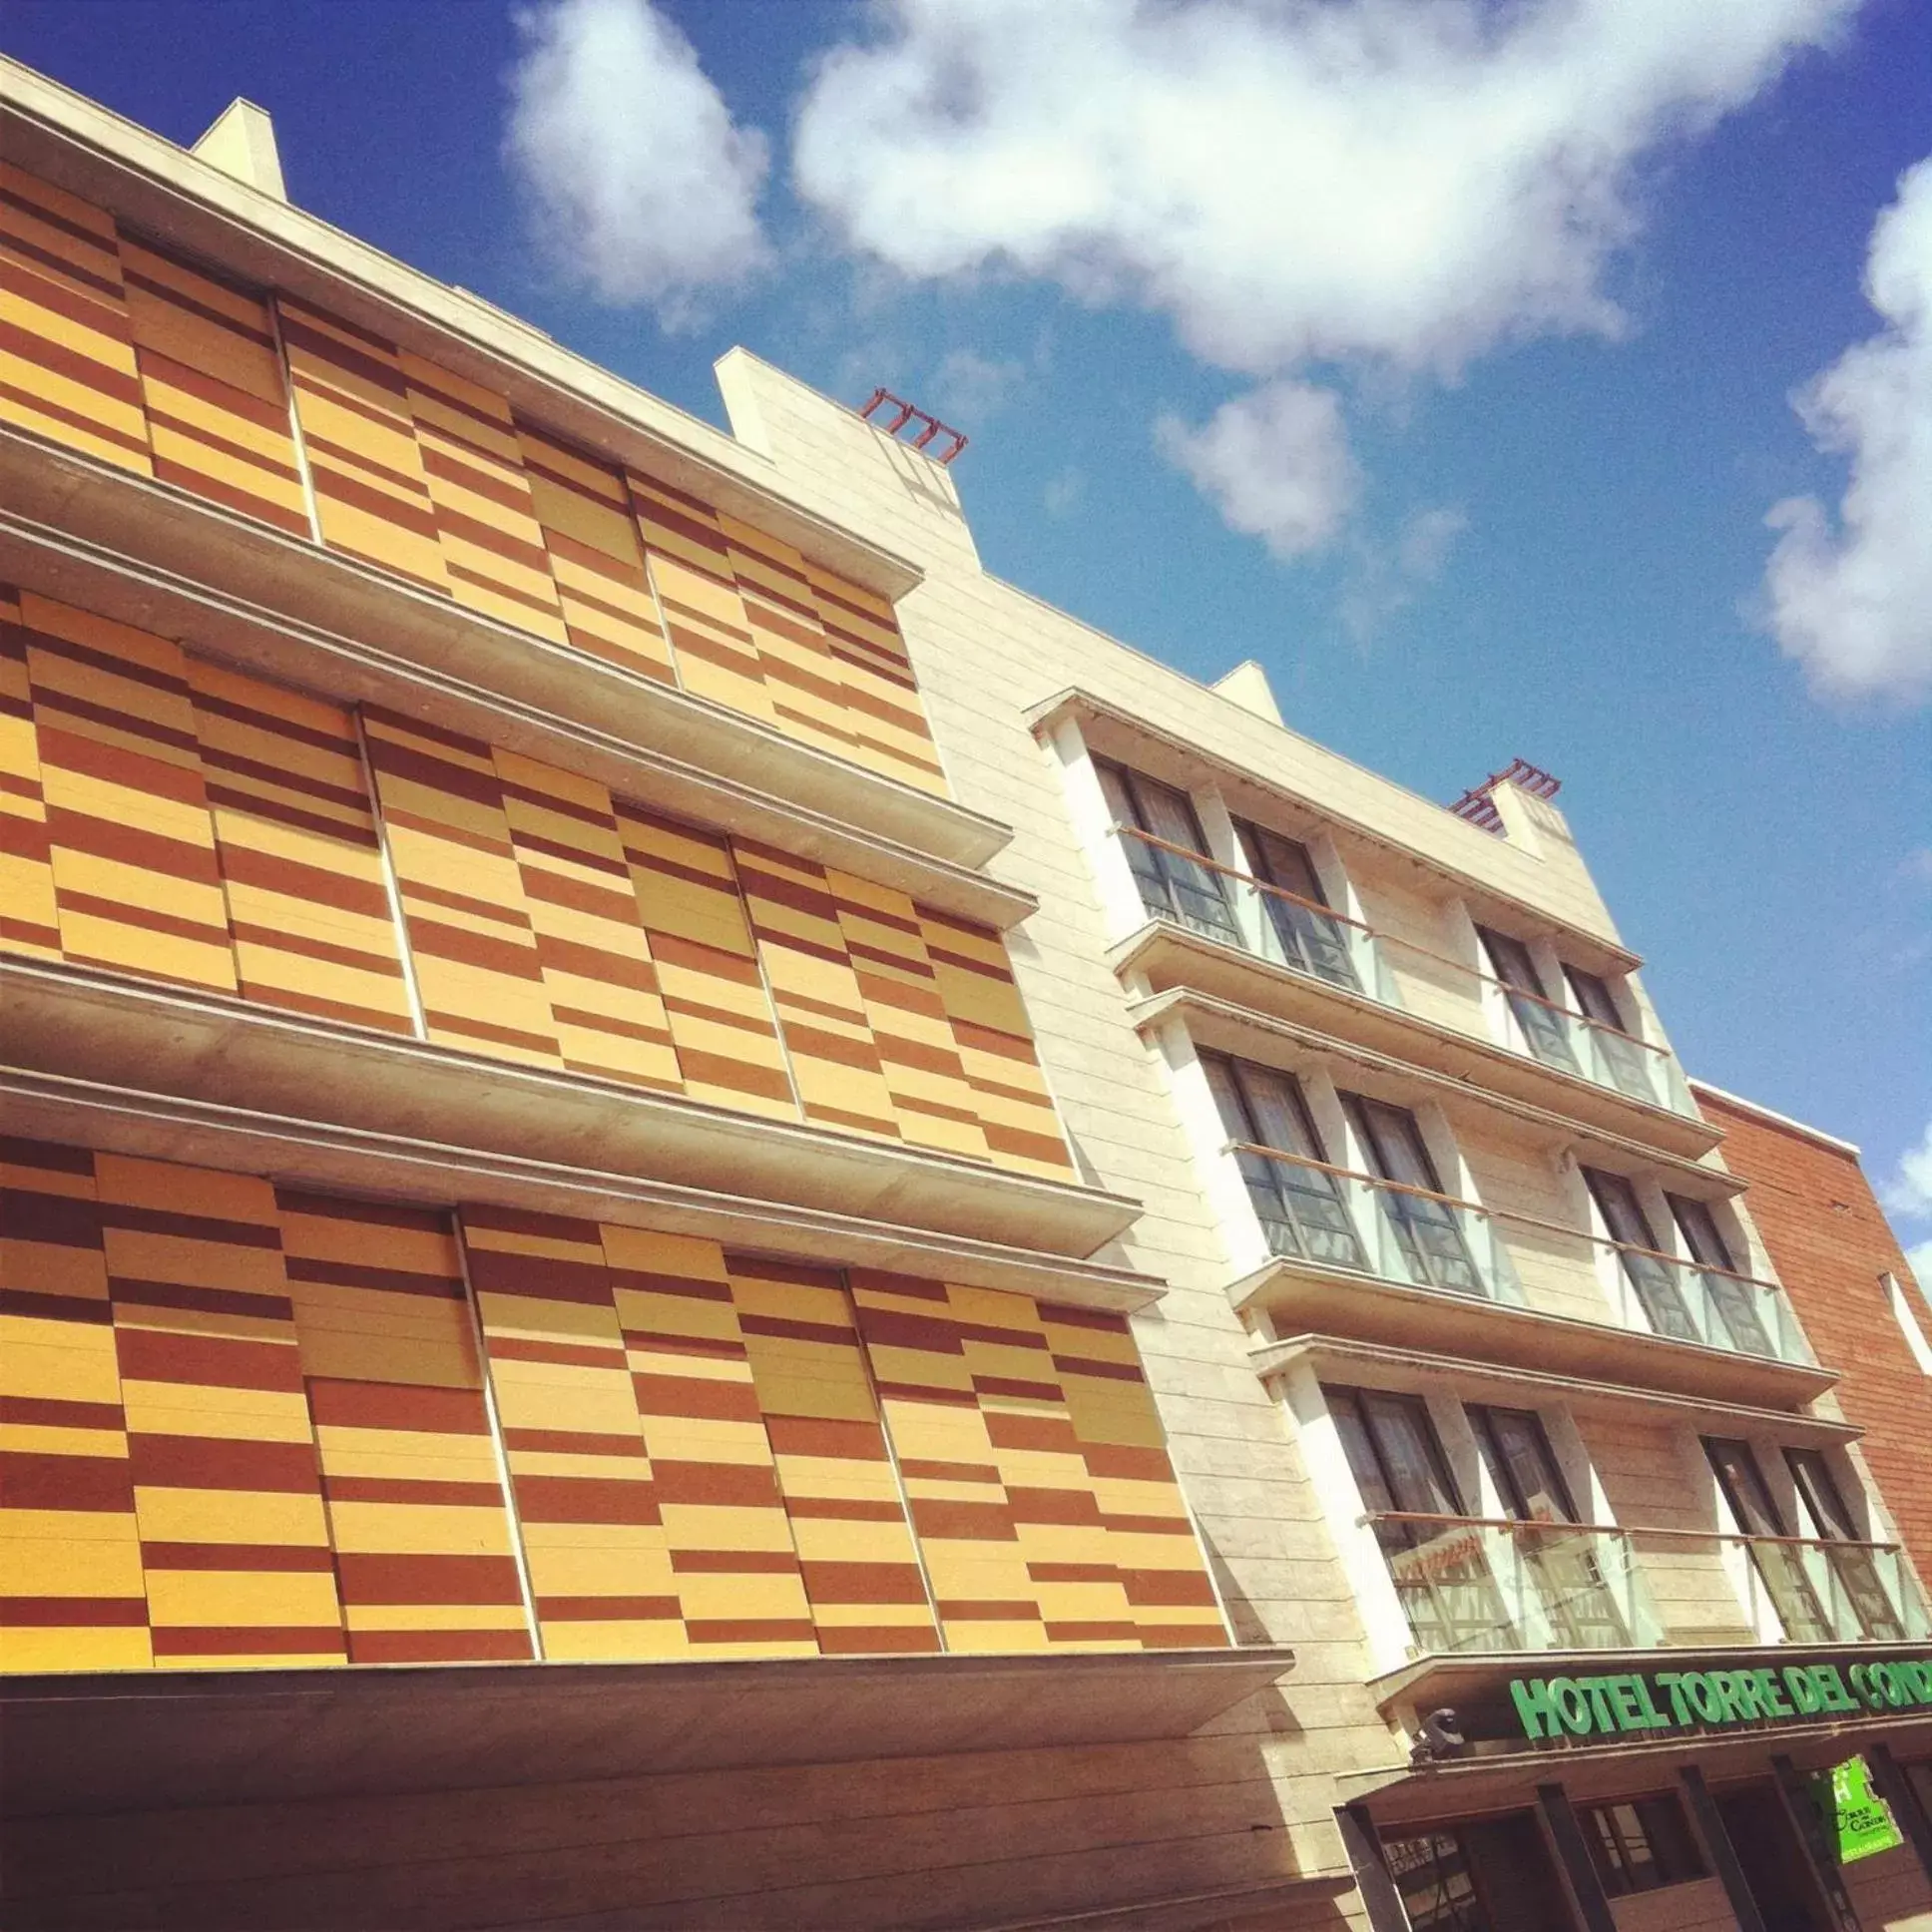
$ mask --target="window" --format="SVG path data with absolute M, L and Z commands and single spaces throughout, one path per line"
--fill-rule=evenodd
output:
M 1231 1141 L 1275 1150 L 1298 1158 L 1285 1162 L 1243 1149 L 1235 1157 L 1272 1253 L 1358 1271 L 1368 1270 L 1361 1240 L 1334 1177 L 1309 1163 L 1325 1163 L 1326 1159 L 1298 1083 L 1291 1074 L 1206 1052 L 1200 1056 L 1224 1129 Z
M 1932 1375 L 1932 1344 L 1927 1338 L 1904 1286 L 1893 1273 L 1885 1272 L 1878 1277 L 1880 1286 L 1900 1330 L 1920 1370 L 1927 1375 Z
M 1605 1576 L 1594 1531 L 1574 1528 L 1580 1519 L 1541 1418 L 1535 1412 L 1471 1404 L 1466 1412 L 1506 1515 L 1532 1528 L 1516 1533 L 1514 1541 L 1522 1578 L 1559 1647 L 1571 1649 L 1619 1648 L 1629 1641 L 1629 1625 Z
M 1121 841 L 1146 910 L 1152 917 L 1174 919 L 1196 931 L 1236 946 L 1241 943 L 1220 875 L 1206 860 L 1208 846 L 1190 797 L 1184 792 L 1113 762 L 1095 759 L 1096 769 L 1117 824 L 1127 828 Z
M 1621 1093 L 1657 1105 L 1658 1095 L 1649 1063 L 1652 1056 L 1625 1025 L 1618 1002 L 1608 982 L 1596 974 L 1565 964 L 1564 971 L 1580 1013 L 1589 1021 L 1595 1066 Z
M 1332 1384 L 1323 1390 L 1346 1456 L 1368 1512 L 1377 1519 L 1373 1527 L 1408 1622 L 1417 1653 L 1509 1649 L 1515 1635 L 1494 1586 L 1480 1529 L 1460 1520 L 1468 1516 L 1422 1397 Z
M 1749 1444 L 1735 1439 L 1703 1438 L 1703 1447 L 1719 1488 L 1740 1531 L 1749 1538 L 1752 1563 L 1782 1623 L 1787 1642 L 1828 1642 L 1835 1636 L 1802 1565 L 1799 1546 L 1793 1544 Z
M 1327 909 L 1327 900 L 1307 848 L 1289 837 L 1243 820 L 1235 820 L 1235 829 L 1248 870 L 1256 879 L 1294 896 L 1285 899 L 1271 892 L 1260 895 L 1271 931 L 1287 965 L 1342 986 L 1356 989 L 1359 985 L 1344 926 Z
M 1404 1108 L 1346 1092 L 1340 1096 L 1372 1173 L 1393 1187 L 1376 1191 L 1380 1211 L 1397 1244 L 1412 1281 L 1465 1294 L 1486 1295 L 1488 1291 L 1471 1254 L 1456 1210 L 1444 1201 L 1428 1197 L 1445 1195 L 1414 1115 Z
M 1700 1340 L 1669 1261 L 1661 1257 L 1658 1241 L 1643 1210 L 1634 1186 L 1627 1178 L 1585 1167 L 1582 1172 L 1611 1238 L 1618 1246 L 1620 1265 L 1654 1332 L 1687 1341 Z
M 1733 1347 L 1739 1351 L 1769 1357 L 1776 1352 L 1758 1309 L 1762 1291 L 1740 1277 L 1708 1203 L 1668 1194 L 1666 1198 L 1688 1250 L 1697 1265 L 1705 1292 Z
M 1476 928 L 1496 976 L 1506 990 L 1511 1010 L 1533 1055 L 1542 1062 L 1573 1072 L 1581 1072 L 1569 1035 L 1568 1020 L 1552 1000 L 1539 975 L 1530 950 L 1523 941 L 1485 927 Z
M 1613 1898 L 1653 1890 L 1702 1877 L 1706 1869 L 1678 1798 L 1662 1794 L 1581 1808 L 1589 1847 L 1605 1892 Z
M 1490 1932 L 1491 1921 L 1476 1891 L 1469 1856 L 1457 1832 L 1441 1831 L 1408 1838 L 1385 1840 L 1384 1855 L 1412 1932 Z
M 1907 1635 L 1897 1615 L 1870 1548 L 1858 1547 L 1865 1541 L 1823 1454 L 1818 1449 L 1785 1447 L 1783 1454 L 1794 1484 L 1804 1531 L 1818 1540 L 1851 1546 L 1825 1552 L 1835 1610 L 1848 1611 L 1867 1640 L 1890 1642 L 1904 1641 Z

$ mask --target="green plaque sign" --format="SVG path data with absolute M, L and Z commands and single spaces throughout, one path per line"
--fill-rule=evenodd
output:
M 1811 1779 L 1812 1793 L 1841 1865 L 1899 1846 L 1904 1839 L 1885 1801 L 1870 1787 L 1867 1762 L 1862 1755 L 1852 1757 Z
M 1682 1668 L 1633 1673 L 1512 1680 L 1507 1688 L 1523 1735 L 1533 1740 L 1701 1732 L 1760 1722 L 1786 1723 L 1860 1713 L 1878 1714 L 1932 1706 L 1932 1662 L 1875 1657 L 1844 1663 L 1797 1663 L 1774 1668 Z

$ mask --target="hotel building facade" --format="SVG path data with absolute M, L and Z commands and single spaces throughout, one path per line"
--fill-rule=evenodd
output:
M 190 153 L 0 62 L 0 991 L 7 1173 L 0 1308 L 0 1705 L 6 1923 L 26 1927 L 1135 1926 L 1512 1932 L 1932 1925 L 1932 1635 L 1910 1550 L 1911 1459 L 1869 1453 L 1836 1390 L 1855 1328 L 1800 1318 L 1712 1099 L 1693 1096 L 1542 774 L 1523 769 L 1445 810 L 1285 729 L 1255 667 L 1202 686 L 986 574 L 945 465 L 738 349 L 718 365 L 730 434 L 682 415 L 467 292 L 430 281 L 288 205 L 264 116 L 240 103 Z

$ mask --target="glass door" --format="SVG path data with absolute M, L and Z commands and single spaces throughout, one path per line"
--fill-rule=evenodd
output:
M 1355 1094 L 1341 1095 L 1371 1171 L 1394 1188 L 1376 1190 L 1381 1211 L 1398 1245 L 1412 1281 L 1465 1294 L 1484 1295 L 1488 1292 L 1472 1255 L 1456 1210 L 1445 1203 L 1426 1196 L 1444 1194 L 1414 1115 L 1406 1109 Z
M 1776 1352 L 1758 1310 L 1761 1291 L 1737 1277 L 1737 1271 L 1709 1206 L 1704 1202 L 1668 1194 L 1667 1200 L 1688 1250 L 1702 1272 L 1700 1276 L 1709 1302 L 1735 1350 L 1771 1358 Z
M 1654 1332 L 1693 1343 L 1701 1339 L 1688 1309 L 1671 1264 L 1659 1256 L 1659 1244 L 1644 1212 L 1633 1185 L 1627 1178 L 1585 1167 L 1582 1172 L 1611 1238 L 1616 1243 L 1623 1274 L 1636 1293 Z
M 1417 1654 L 1513 1649 L 1517 1636 L 1494 1582 L 1480 1528 L 1462 1521 L 1380 1521 L 1374 1529 L 1406 1616 Z M 1372 1514 L 1458 1519 L 1467 1516 L 1422 1397 L 1346 1386 L 1325 1386 L 1324 1393 L 1364 1503 Z
M 1288 965 L 1350 989 L 1359 987 L 1345 928 L 1325 909 L 1326 900 L 1308 850 L 1296 840 L 1243 820 L 1234 821 L 1247 867 L 1255 878 L 1295 897 L 1287 900 L 1272 893 L 1260 893 L 1270 927 Z
M 1821 1540 L 1848 1546 L 1825 1552 L 1832 1576 L 1869 1641 L 1902 1642 L 1908 1636 L 1869 1550 L 1860 1546 L 1864 1541 L 1822 1453 L 1816 1449 L 1786 1447 L 1783 1454 L 1791 1474 L 1809 1534 Z
M 1652 1056 L 1626 1029 L 1615 997 L 1604 978 L 1568 964 L 1564 969 L 1580 1012 L 1594 1024 L 1589 1028 L 1596 1066 L 1601 1067 L 1610 1084 L 1631 1097 L 1656 1104 L 1658 1098 L 1649 1063 Z
M 1473 1404 L 1468 1410 L 1480 1449 L 1508 1516 L 1531 1528 L 1517 1533 L 1516 1544 L 1522 1568 L 1559 1649 L 1621 1648 L 1630 1641 L 1627 1621 L 1604 1575 L 1594 1533 L 1575 1527 L 1580 1520 L 1540 1416 L 1531 1412 Z
M 1570 1038 L 1566 1017 L 1553 1006 L 1538 974 L 1529 947 L 1519 939 L 1479 926 L 1478 932 L 1496 977 L 1505 987 L 1512 1012 L 1533 1055 L 1540 1061 L 1573 1072 L 1581 1072 Z
M 1189 795 L 1119 764 L 1096 759 L 1096 769 L 1117 824 L 1145 833 L 1158 844 L 1125 834 L 1121 839 L 1145 908 L 1154 917 L 1172 919 L 1206 935 L 1239 947 L 1241 939 L 1219 874 L 1204 862 L 1208 847 Z
M 1272 1253 L 1363 1272 L 1368 1271 L 1367 1256 L 1335 1176 L 1300 1163 L 1327 1161 L 1298 1083 L 1291 1074 L 1208 1052 L 1200 1056 L 1224 1129 L 1230 1140 L 1298 1156 L 1299 1162 L 1276 1161 L 1242 1150 L 1235 1157 Z
M 1798 1548 L 1790 1539 L 1749 1444 L 1735 1439 L 1703 1438 L 1703 1447 L 1720 1489 L 1740 1530 L 1749 1537 L 1752 1562 L 1783 1624 L 1786 1642 L 1826 1642 L 1835 1636 L 1801 1564 Z

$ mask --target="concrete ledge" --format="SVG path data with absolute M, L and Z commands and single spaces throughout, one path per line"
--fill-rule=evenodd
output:
M 1166 1290 L 1158 1278 L 1108 1263 L 1049 1255 L 983 1240 L 519 1157 L 321 1124 L 300 1118 L 203 1103 L 47 1074 L 0 1068 L 0 1108 L 10 1133 L 133 1156 L 253 1174 L 322 1192 L 344 1192 L 443 1208 L 463 1203 L 489 1204 L 707 1237 L 734 1249 L 835 1266 L 870 1266 L 1025 1294 L 1038 1299 L 1125 1313 L 1151 1306 Z
M 1086 1256 L 1122 1232 L 1142 1212 L 1139 1203 L 1101 1190 L 1014 1173 L 956 1157 L 765 1119 L 609 1080 L 525 1067 L 426 1042 L 97 968 L 0 956 L 0 1060 L 21 1069 L 494 1154 L 511 1155 L 963 1236 L 1051 1255 Z
M 314 677 L 318 643 L 341 658 L 345 639 L 381 641 L 358 649 L 365 660 L 424 675 L 656 758 L 671 760 L 854 831 L 858 828 L 945 864 L 975 869 L 1011 840 L 1010 826 L 781 733 L 743 714 L 474 612 L 403 577 L 235 513 L 176 486 L 144 478 L 19 430 L 0 428 L 0 500 L 8 514 L 0 565 L 12 581 L 81 603 L 114 594 L 135 621 L 198 646 L 213 623 L 215 648 L 253 654 L 262 667 L 293 653 Z M 112 592 L 109 558 L 145 571 L 146 587 Z
M 1524 1101 L 1560 1118 L 1690 1160 L 1719 1143 L 1723 1131 L 1697 1116 L 1685 1116 L 1547 1065 L 1533 1058 L 1308 974 L 1301 973 L 1166 921 L 1153 921 L 1113 946 L 1107 958 L 1119 976 L 1143 979 L 1155 993 L 1187 990 L 1266 1019 L 1308 1024 L 1401 1061 L 1510 1099 Z
M 12 1818 L 563 1782 L 701 1769 L 834 1763 L 878 1758 L 1185 1737 L 1292 1671 L 1293 1651 L 1273 1648 L 1071 1655 L 827 1658 L 598 1665 L 573 1663 L 36 1676 L 0 1680 L 0 1720 L 9 1746 L 0 1762 L 0 1815 Z
M 1237 1311 L 1266 1312 L 1278 1331 L 1318 1333 L 1353 1342 L 1419 1350 L 1532 1373 L 1657 1391 L 1749 1408 L 1792 1411 L 1827 1392 L 1839 1379 L 1832 1369 L 1760 1357 L 1647 1333 L 1283 1258 L 1274 1260 L 1228 1287 Z

